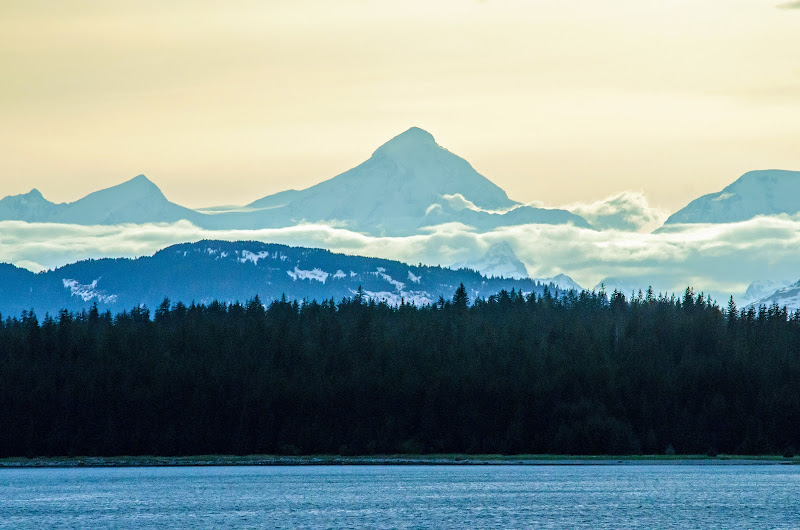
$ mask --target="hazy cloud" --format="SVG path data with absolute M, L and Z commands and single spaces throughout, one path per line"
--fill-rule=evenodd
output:
M 776 7 L 780 9 L 800 9 L 800 1 L 793 1 L 791 2 L 787 2 L 779 4 Z
M 454 211 L 458 211 L 466 209 L 474 211 L 495 214 L 503 214 L 517 208 L 519 205 L 509 208 L 493 210 L 482 208 L 476 205 L 471 201 L 459 193 L 454 194 L 444 194 L 442 197 Z
M 625 191 L 592 203 L 574 203 L 560 207 L 583 217 L 594 227 L 602 230 L 607 229 L 629 231 L 650 231 L 662 225 L 668 216 L 668 212 L 662 209 L 651 207 L 644 194 L 637 192 Z
M 171 244 L 209 239 L 261 241 L 324 248 L 339 252 L 419 263 L 449 265 L 479 260 L 493 244 L 505 242 L 511 247 L 533 277 L 551 277 L 559 273 L 566 273 L 585 287 L 591 287 L 608 277 L 623 278 L 628 285 L 651 286 L 662 292 L 681 292 L 688 285 L 712 294 L 721 301 L 731 294 L 741 295 L 752 280 L 785 279 L 796 280 L 800 275 L 800 216 L 758 217 L 745 222 L 728 224 L 676 225 L 656 234 L 615 230 L 589 230 L 567 225 L 527 225 L 501 228 L 487 233 L 477 233 L 469 227 L 455 223 L 430 228 L 428 233 L 405 237 L 374 237 L 323 225 L 304 225 L 281 229 L 208 231 L 188 223 L 104 226 L 87 226 L 29 223 L 13 221 L 0 222 L 0 260 L 35 270 L 51 268 L 82 259 L 106 257 L 133 257 L 151 254 Z
M 628 231 L 651 231 L 662 225 L 669 215 L 668 211 L 650 206 L 644 194 L 639 192 L 624 191 L 590 203 L 579 202 L 563 205 L 552 205 L 539 201 L 530 202 L 526 205 L 537 208 L 554 208 L 567 210 L 584 218 L 595 228 L 602 230 L 606 229 Z M 518 206 L 502 210 L 487 210 L 479 207 L 460 194 L 451 194 L 442 197 L 452 209 L 457 211 L 465 209 L 489 213 L 502 214 L 514 209 Z

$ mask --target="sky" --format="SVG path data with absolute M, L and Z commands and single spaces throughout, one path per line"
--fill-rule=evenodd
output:
M 497 0 L 397 1 L 172 0 L 13 1 L 0 3 L 0 197 L 37 188 L 51 201 L 71 201 L 144 172 L 172 201 L 190 207 L 246 203 L 283 189 L 307 187 L 361 163 L 381 144 L 411 126 L 420 126 L 519 201 L 552 204 L 590 203 L 619 192 L 642 192 L 651 206 L 674 212 L 699 195 L 717 191 L 748 170 L 772 168 L 800 170 L 800 2 L 748 0 L 594 1 Z

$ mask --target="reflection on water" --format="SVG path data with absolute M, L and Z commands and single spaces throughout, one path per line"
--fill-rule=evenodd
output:
M 544 528 L 583 527 L 743 527 L 800 528 L 800 467 L 768 465 L 624 465 L 616 466 L 353 466 L 0 469 L 0 526 L 11 528 L 80 527 L 218 527 L 222 526 L 269 527 L 529 527 Z

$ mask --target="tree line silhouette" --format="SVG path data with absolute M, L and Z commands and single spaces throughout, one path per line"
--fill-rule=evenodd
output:
M 505 291 L 471 303 L 462 285 L 452 299 L 423 307 L 374 303 L 359 295 L 339 302 L 277 300 L 265 308 L 257 297 L 246 303 L 172 304 L 166 299 L 153 313 L 142 307 L 114 315 L 94 309 L 39 318 L 31 312 L 0 320 L 0 456 L 259 454 L 371 454 L 404 453 L 661 454 L 665 453 L 793 454 L 800 441 L 800 315 L 778 307 L 738 310 L 732 300 L 725 309 L 688 288 L 682 297 L 641 293 L 628 299 L 620 293 L 571 292 L 559 297 Z

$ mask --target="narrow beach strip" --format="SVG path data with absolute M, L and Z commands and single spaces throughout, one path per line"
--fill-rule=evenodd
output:
M 383 455 L 361 456 L 322 455 L 302 456 L 250 455 L 148 456 L 80 457 L 16 457 L 0 459 L 0 468 L 94 467 L 155 467 L 178 466 L 293 466 L 316 465 L 532 465 L 655 465 L 796 465 L 800 464 L 800 456 L 786 457 L 775 455 L 744 456 L 738 455 L 720 455 L 716 456 L 694 455 L 573 456 L 568 455 L 480 455 L 438 454 L 434 455 Z

